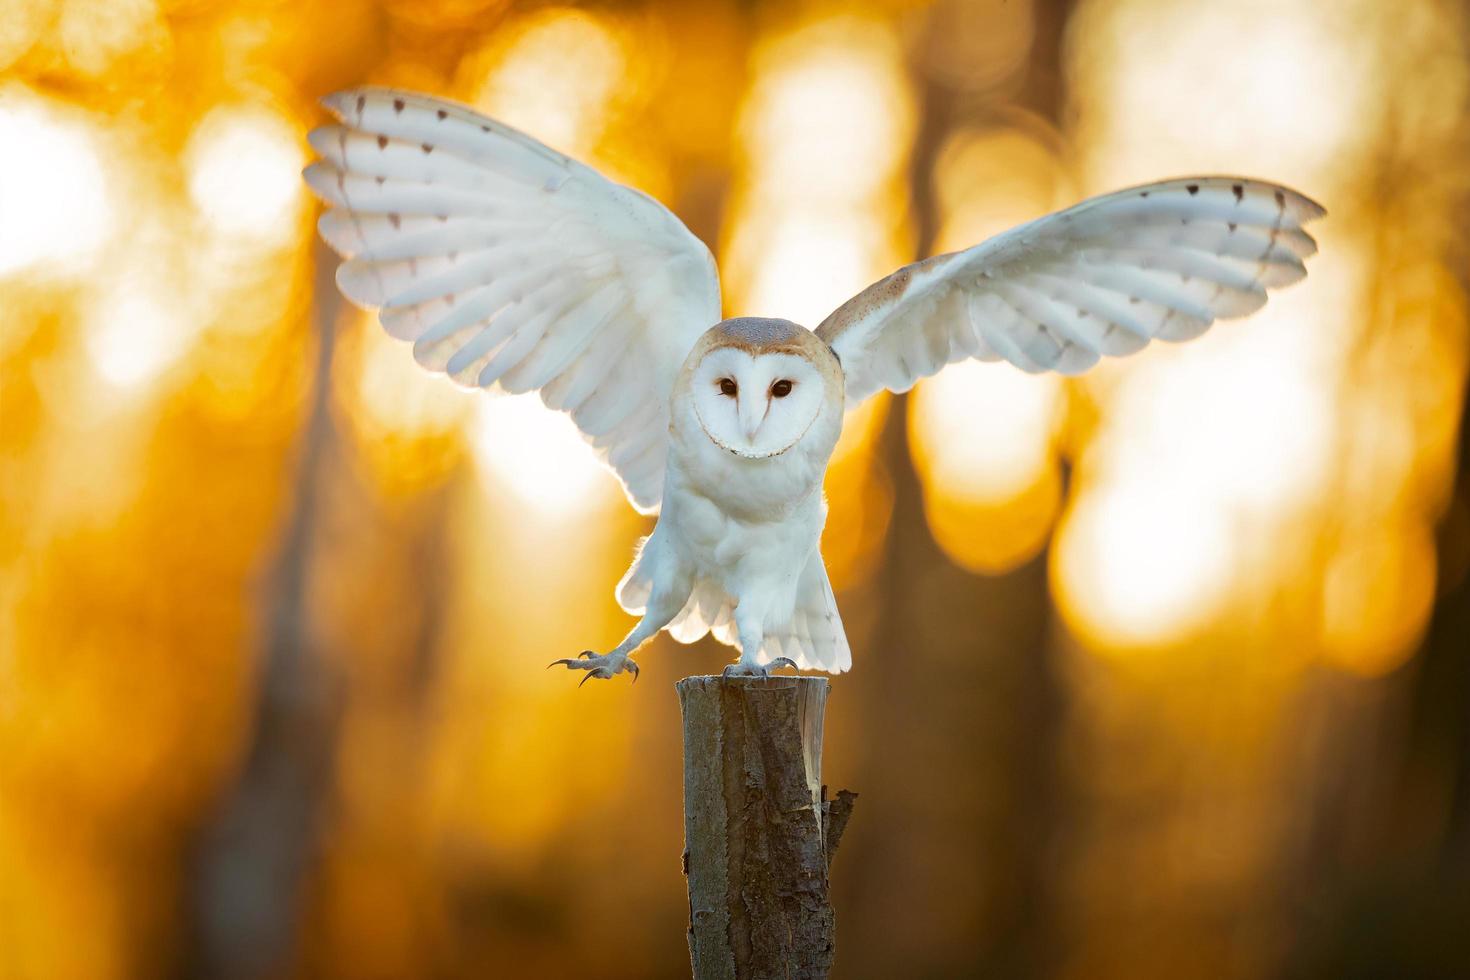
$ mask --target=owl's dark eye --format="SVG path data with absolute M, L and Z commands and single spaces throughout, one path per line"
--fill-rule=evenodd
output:
M 791 393 L 793 386 L 793 381 L 783 379 L 778 381 L 773 384 L 770 390 L 773 396 L 779 398 L 783 398 Z
M 719 387 L 722 394 L 731 397 L 736 397 L 738 389 L 735 380 L 728 378 L 724 378 L 719 380 Z

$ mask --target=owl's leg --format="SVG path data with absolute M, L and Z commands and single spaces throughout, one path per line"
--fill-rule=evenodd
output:
M 736 602 L 735 617 L 741 652 L 739 660 L 723 669 L 723 676 L 752 676 L 767 677 L 775 670 L 784 666 L 797 667 L 790 658 L 780 657 L 763 666 L 756 661 L 764 640 L 764 610 L 756 609 L 751 602 Z
M 578 686 L 593 678 L 608 679 L 619 673 L 626 672 L 631 673 L 635 684 L 640 669 L 630 654 L 670 622 L 682 609 L 688 598 L 688 591 L 680 598 L 676 590 L 662 590 L 655 588 L 642 618 L 616 647 L 607 654 L 597 655 L 590 651 L 584 651 L 575 658 L 564 658 L 553 661 L 548 667 L 562 665 L 571 670 L 584 670 L 588 672 Z

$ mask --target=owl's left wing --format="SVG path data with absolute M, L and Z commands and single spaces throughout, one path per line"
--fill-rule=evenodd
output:
M 416 361 L 465 385 L 517 393 L 537 390 L 550 408 L 566 411 L 623 484 L 633 505 L 647 514 L 661 502 L 667 447 L 670 397 L 678 371 L 697 338 L 721 317 L 718 275 L 708 249 L 663 205 L 468 107 L 428 96 L 385 89 L 360 89 L 332 95 L 323 102 L 341 123 L 313 130 L 308 139 L 323 159 L 306 169 L 306 181 L 332 207 L 320 220 L 320 233 L 345 259 L 336 278 L 346 297 L 377 312 L 388 334 L 411 343 Z
M 949 363 L 969 358 L 1008 361 L 1028 371 L 1082 372 L 1106 355 L 1127 356 L 1155 340 L 1184 341 L 1202 334 L 1216 319 L 1246 316 L 1266 303 L 1267 290 L 1296 282 L 1305 276 L 1304 260 L 1316 253 L 1316 243 L 1303 226 L 1326 213 L 1321 206 L 1291 189 L 1260 181 L 1225 176 L 1169 180 L 1097 197 L 1019 227 L 963 251 L 936 256 L 902 268 L 847 301 L 816 329 L 843 363 L 849 406 L 884 388 L 900 392 Z

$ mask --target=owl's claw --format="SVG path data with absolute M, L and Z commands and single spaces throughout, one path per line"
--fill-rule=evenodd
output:
M 779 657 L 764 665 L 748 664 L 742 660 L 728 665 L 724 668 L 722 676 L 727 677 L 737 676 L 768 677 L 772 676 L 773 672 L 782 667 L 790 667 L 794 670 L 799 670 L 798 666 L 791 659 L 784 657 Z
M 576 658 L 562 658 L 551 662 L 546 668 L 563 665 L 570 670 L 584 670 L 588 672 L 579 683 L 579 688 L 592 678 L 609 679 L 618 673 L 625 672 L 632 674 L 633 684 L 637 681 L 639 670 L 637 663 L 624 654 L 616 654 L 596 655 L 589 649 L 578 654 Z

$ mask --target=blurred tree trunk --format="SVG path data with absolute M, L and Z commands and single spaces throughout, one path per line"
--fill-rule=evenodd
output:
M 872 976 L 974 974 L 1020 977 L 1041 973 L 1045 865 L 1053 813 L 1053 755 L 1060 696 L 1046 644 L 1049 617 L 1044 554 L 1006 575 L 978 578 L 951 563 L 930 536 L 907 440 L 907 398 L 897 397 L 879 449 L 893 479 L 895 503 L 875 598 L 881 603 L 872 656 L 859 667 L 869 681 L 862 687 L 867 753 L 852 781 L 879 789 L 863 799 L 872 819 L 859 821 L 851 833 L 868 860 L 851 865 L 837 881 L 843 931 L 871 931 L 885 935 L 882 959 L 836 964 L 838 974 Z M 910 171 L 919 256 L 930 254 L 940 224 L 932 171 L 946 136 L 959 124 L 980 119 L 1009 101 L 1055 122 L 1061 108 L 1061 39 L 1071 0 L 1041 0 L 1034 7 L 1035 52 L 1018 87 L 1003 96 L 954 92 L 916 67 L 921 77 L 921 118 Z M 866 827 L 906 827 L 902 838 L 867 840 Z M 960 23 L 967 31 L 985 28 L 964 18 L 984 18 L 984 5 L 960 8 Z M 926 30 L 956 29 L 955 19 L 935 16 Z M 909 724 L 916 712 L 928 719 L 922 726 Z
M 1455 487 L 1437 538 L 1439 593 L 1421 649 L 1394 676 L 1374 681 L 1341 680 L 1358 709 L 1347 721 L 1369 729 L 1348 750 L 1333 756 L 1339 782 L 1358 792 L 1318 793 L 1312 838 L 1289 883 L 1301 906 L 1314 912 L 1292 939 L 1281 974 L 1289 977 L 1375 980 L 1387 976 L 1454 978 L 1470 976 L 1464 925 L 1470 921 L 1470 400 L 1462 400 Z M 1462 233 L 1450 250 L 1447 266 L 1458 271 L 1460 290 L 1470 296 L 1470 237 Z M 1460 187 L 1456 226 L 1463 229 L 1470 218 L 1470 187 Z M 1385 180 L 1401 180 L 1399 166 L 1385 166 Z M 1366 742 L 1371 752 L 1350 751 Z
M 312 396 L 292 498 L 294 502 L 277 558 L 263 578 L 264 655 L 251 741 L 237 782 L 224 793 L 218 807 L 198 833 L 187 870 L 183 976 L 219 978 L 253 978 L 280 974 L 293 951 L 302 908 L 302 885 L 317 853 L 319 809 L 330 787 L 340 689 L 339 679 L 313 642 L 307 606 L 307 583 L 326 462 L 331 458 L 334 436 L 329 407 L 331 367 L 341 302 L 333 280 L 335 260 L 318 241 L 315 252 L 313 323 L 317 341 Z

